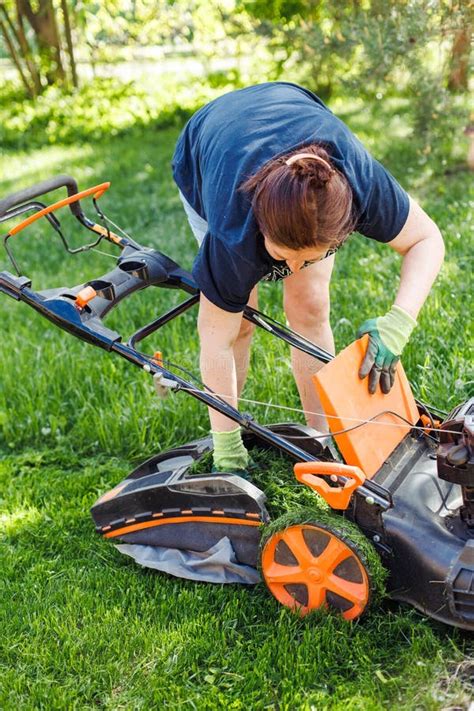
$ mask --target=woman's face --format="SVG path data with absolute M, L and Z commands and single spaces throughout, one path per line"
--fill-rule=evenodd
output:
M 264 239 L 265 249 L 272 258 L 279 261 L 285 261 L 293 273 L 297 272 L 302 268 L 305 263 L 318 261 L 325 258 L 328 252 L 328 247 L 320 248 L 316 247 L 293 250 L 287 247 L 273 244 L 266 236 Z

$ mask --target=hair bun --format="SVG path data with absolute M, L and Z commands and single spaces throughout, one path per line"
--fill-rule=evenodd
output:
M 306 177 L 310 179 L 313 184 L 316 188 L 322 187 L 330 181 L 332 177 L 336 172 L 326 159 L 313 153 L 306 152 L 302 152 L 296 154 L 285 161 L 287 165 L 293 173 L 302 178 Z

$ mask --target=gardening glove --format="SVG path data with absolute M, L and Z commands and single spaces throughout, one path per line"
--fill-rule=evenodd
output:
M 213 438 L 213 458 L 215 471 L 232 472 L 241 473 L 246 472 L 249 460 L 248 452 L 243 444 L 240 425 L 235 429 L 230 431 L 220 432 L 210 431 Z
M 414 318 L 398 306 L 394 305 L 386 315 L 365 321 L 357 332 L 357 339 L 365 334 L 369 334 L 369 341 L 365 356 L 359 371 L 359 376 L 362 380 L 369 374 L 369 390 L 371 394 L 375 393 L 377 385 L 380 381 L 381 390 L 385 395 L 389 392 L 394 384 L 396 367 L 401 353 L 417 323 Z

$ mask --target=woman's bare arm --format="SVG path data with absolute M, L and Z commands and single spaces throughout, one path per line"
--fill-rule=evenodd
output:
M 395 303 L 416 319 L 418 314 L 426 299 L 443 262 L 445 252 L 443 239 L 437 226 L 416 202 L 410 198 L 410 207 L 407 220 L 402 230 L 388 245 L 395 250 L 403 257 L 399 287 Z

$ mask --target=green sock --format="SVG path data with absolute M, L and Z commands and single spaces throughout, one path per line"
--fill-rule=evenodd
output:
M 248 464 L 249 455 L 242 441 L 241 430 L 239 425 L 235 430 L 220 432 L 211 431 L 214 446 L 213 457 L 215 468 L 219 471 L 232 471 L 245 470 Z

